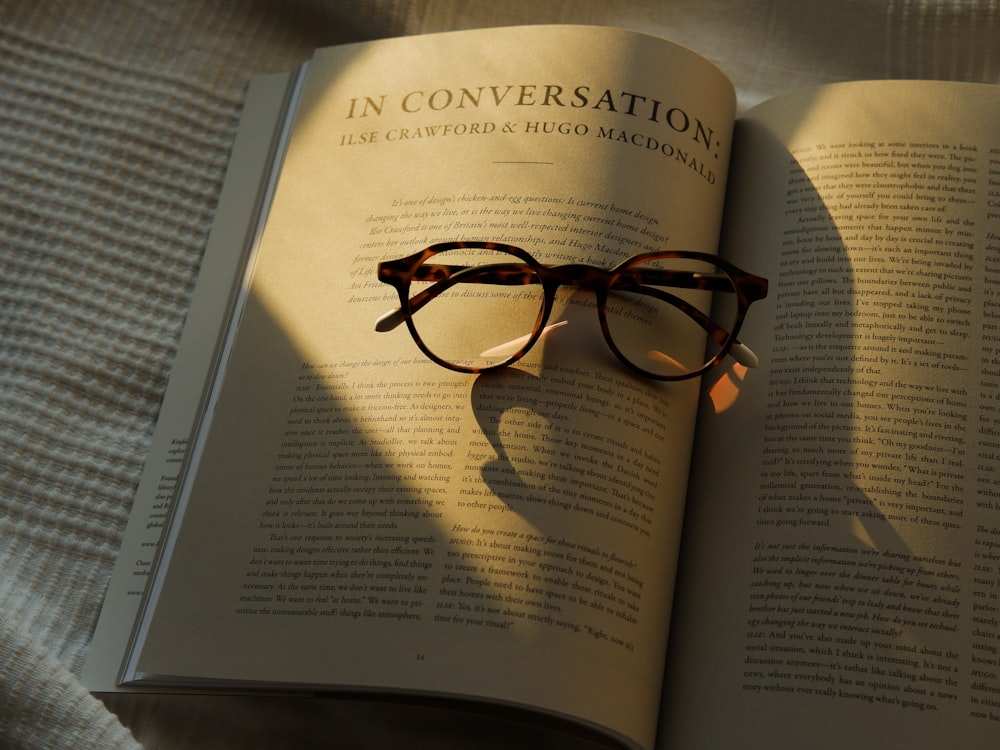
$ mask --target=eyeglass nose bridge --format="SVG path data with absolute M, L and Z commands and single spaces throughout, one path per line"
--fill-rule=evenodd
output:
M 614 354 L 620 359 L 631 365 L 620 352 L 612 340 L 606 316 L 606 307 L 609 291 L 616 271 L 581 263 L 573 263 L 555 266 L 542 266 L 536 269 L 544 290 L 544 302 L 543 309 L 530 345 L 523 350 L 522 355 L 547 332 L 547 324 L 554 307 L 557 292 L 560 288 L 567 287 L 576 290 L 593 293 L 596 305 L 600 332 Z
M 578 264 L 577 263 L 539 268 L 539 273 L 543 283 L 547 289 L 555 289 L 561 286 L 568 286 L 579 289 L 596 291 L 600 297 L 609 288 L 612 276 L 610 271 L 586 264 Z

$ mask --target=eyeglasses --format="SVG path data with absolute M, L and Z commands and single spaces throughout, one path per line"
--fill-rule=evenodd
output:
M 750 304 L 767 296 L 768 280 L 743 271 L 721 258 L 698 252 L 667 251 L 639 254 L 608 270 L 581 264 L 543 265 L 519 247 L 489 242 L 441 242 L 404 258 L 378 264 L 377 279 L 396 288 L 401 306 L 377 319 L 375 331 L 390 331 L 405 321 L 413 340 L 428 358 L 449 369 L 473 374 L 505 367 L 523 357 L 540 338 L 555 335 L 568 321 L 548 322 L 555 308 L 567 312 L 571 295 L 559 293 L 561 288 L 590 289 L 595 293 L 600 326 L 607 344 L 621 362 L 644 376 L 663 381 L 681 380 L 702 374 L 729 354 L 746 367 L 757 366 L 757 356 L 736 338 Z

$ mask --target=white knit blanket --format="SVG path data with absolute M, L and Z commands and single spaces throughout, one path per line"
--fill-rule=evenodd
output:
M 0 5 L 0 748 L 470 747 L 496 748 L 525 744 L 524 730 L 498 721 L 485 732 L 460 715 L 368 702 L 233 697 L 91 696 L 78 680 L 157 414 L 222 181 L 247 79 L 255 73 L 290 69 L 319 45 L 473 26 L 544 22 L 600 23 L 639 29 L 684 43 L 715 59 L 734 80 L 743 107 L 778 93 L 814 83 L 855 78 L 929 77 L 998 82 L 1000 75 L 1000 10 L 995 2 L 962 0 L 845 0 L 829 3 L 668 0 L 582 0 L 578 2 L 419 0 L 1 0 Z M 579 741 L 552 739 L 547 747 L 580 747 Z

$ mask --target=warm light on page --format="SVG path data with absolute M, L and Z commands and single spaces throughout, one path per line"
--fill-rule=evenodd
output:
M 480 353 L 480 357 L 490 357 L 510 355 L 518 351 L 532 336 L 529 334 L 491 348 Z M 551 331 L 562 326 L 566 325 L 569 321 L 563 320 L 547 326 L 542 331 L 541 336 L 545 336 Z
M 729 371 L 722 376 L 708 389 L 708 394 L 716 414 L 720 414 L 731 408 L 736 401 L 740 393 L 740 387 L 748 368 L 736 362 Z
M 850 520 L 851 531 L 854 537 L 873 550 L 877 550 L 878 546 L 874 541 L 861 519 L 857 515 L 853 515 Z

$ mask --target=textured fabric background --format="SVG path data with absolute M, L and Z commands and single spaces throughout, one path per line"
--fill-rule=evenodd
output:
M 542 737 L 502 723 L 484 724 L 451 713 L 373 703 L 264 698 L 131 696 L 97 699 L 77 682 L 157 414 L 224 173 L 247 79 L 256 73 L 290 69 L 318 46 L 379 37 L 480 26 L 543 22 L 599 23 L 641 29 L 686 44 L 715 60 L 735 81 L 742 108 L 783 91 L 817 83 L 857 78 L 922 77 L 1000 81 L 1000 9 L 996 0 L 846 0 L 826 2 L 705 0 L 507 0 L 498 3 L 481 0 L 193 0 L 3 0 L 0 4 L 0 748 L 85 748 L 408 747 L 583 747 L 570 739 Z

